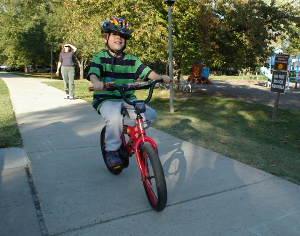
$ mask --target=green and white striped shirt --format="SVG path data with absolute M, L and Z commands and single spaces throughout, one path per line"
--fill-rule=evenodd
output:
M 137 79 L 146 79 L 152 70 L 147 66 L 142 63 L 138 58 L 131 54 L 123 53 L 121 57 L 116 57 L 112 56 L 108 50 L 97 52 L 94 56 L 93 55 L 91 66 L 87 77 L 88 81 L 91 74 L 95 74 L 98 78 L 98 79 L 104 83 L 110 78 L 114 78 L 117 85 L 121 85 L 127 83 L 133 83 Z M 93 104 L 94 108 L 98 111 L 104 101 L 108 100 L 111 101 L 122 101 L 119 91 L 94 91 L 94 97 Z M 131 98 L 135 98 L 134 91 L 126 91 L 125 93 L 127 97 Z

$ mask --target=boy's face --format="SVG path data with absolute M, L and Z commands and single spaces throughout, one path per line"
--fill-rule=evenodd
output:
M 111 32 L 109 37 L 107 38 L 109 39 L 103 39 L 105 43 L 108 43 L 108 46 L 113 50 L 118 51 L 123 49 L 125 45 L 126 39 L 118 33 L 115 32 Z

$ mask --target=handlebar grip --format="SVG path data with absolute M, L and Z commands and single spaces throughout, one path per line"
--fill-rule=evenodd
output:
M 106 89 L 108 89 L 112 88 L 111 84 L 107 83 L 104 85 L 105 90 Z M 95 91 L 94 88 L 95 87 L 88 87 L 88 90 L 91 91 Z

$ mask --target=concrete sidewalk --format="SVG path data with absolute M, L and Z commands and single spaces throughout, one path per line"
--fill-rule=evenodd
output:
M 64 92 L 44 84 L 40 80 L 15 76 L 7 73 L 0 73 L 10 91 L 11 99 L 22 137 L 23 145 L 18 163 L 9 167 L 7 163 L 16 157 L 1 149 L 0 156 L 2 164 L 1 177 L 1 206 L 0 235 L 59 235 L 63 236 L 130 235 L 244 235 L 251 236 L 256 235 L 293 236 L 300 235 L 300 186 L 279 178 L 198 146 L 192 144 L 150 127 L 147 134 L 157 142 L 168 186 L 168 204 L 165 210 L 159 213 L 152 210 L 147 200 L 134 158 L 131 159 L 130 166 L 117 177 L 108 172 L 103 162 L 99 145 L 99 134 L 104 124 L 101 118 L 86 101 L 79 100 L 63 100 Z M 32 174 L 32 183 L 29 185 L 25 169 L 26 164 Z M 32 188 L 36 191 L 32 195 Z

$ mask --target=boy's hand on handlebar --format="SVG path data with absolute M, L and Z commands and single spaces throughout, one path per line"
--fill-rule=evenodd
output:
M 162 79 L 163 81 L 163 83 L 170 83 L 171 81 L 170 82 L 170 77 L 167 75 L 160 75 L 153 71 L 152 71 L 148 76 L 149 79 L 154 80 Z
M 170 83 L 170 77 L 167 75 L 162 75 L 161 78 L 163 79 L 163 83 Z
M 89 80 L 90 78 L 90 80 L 93 84 L 93 91 L 104 91 L 104 83 L 100 81 L 96 75 L 95 74 L 91 74 Z
M 105 90 L 104 83 L 100 81 L 96 81 L 92 84 L 94 84 L 93 88 L 94 86 L 94 91 L 104 91 Z

